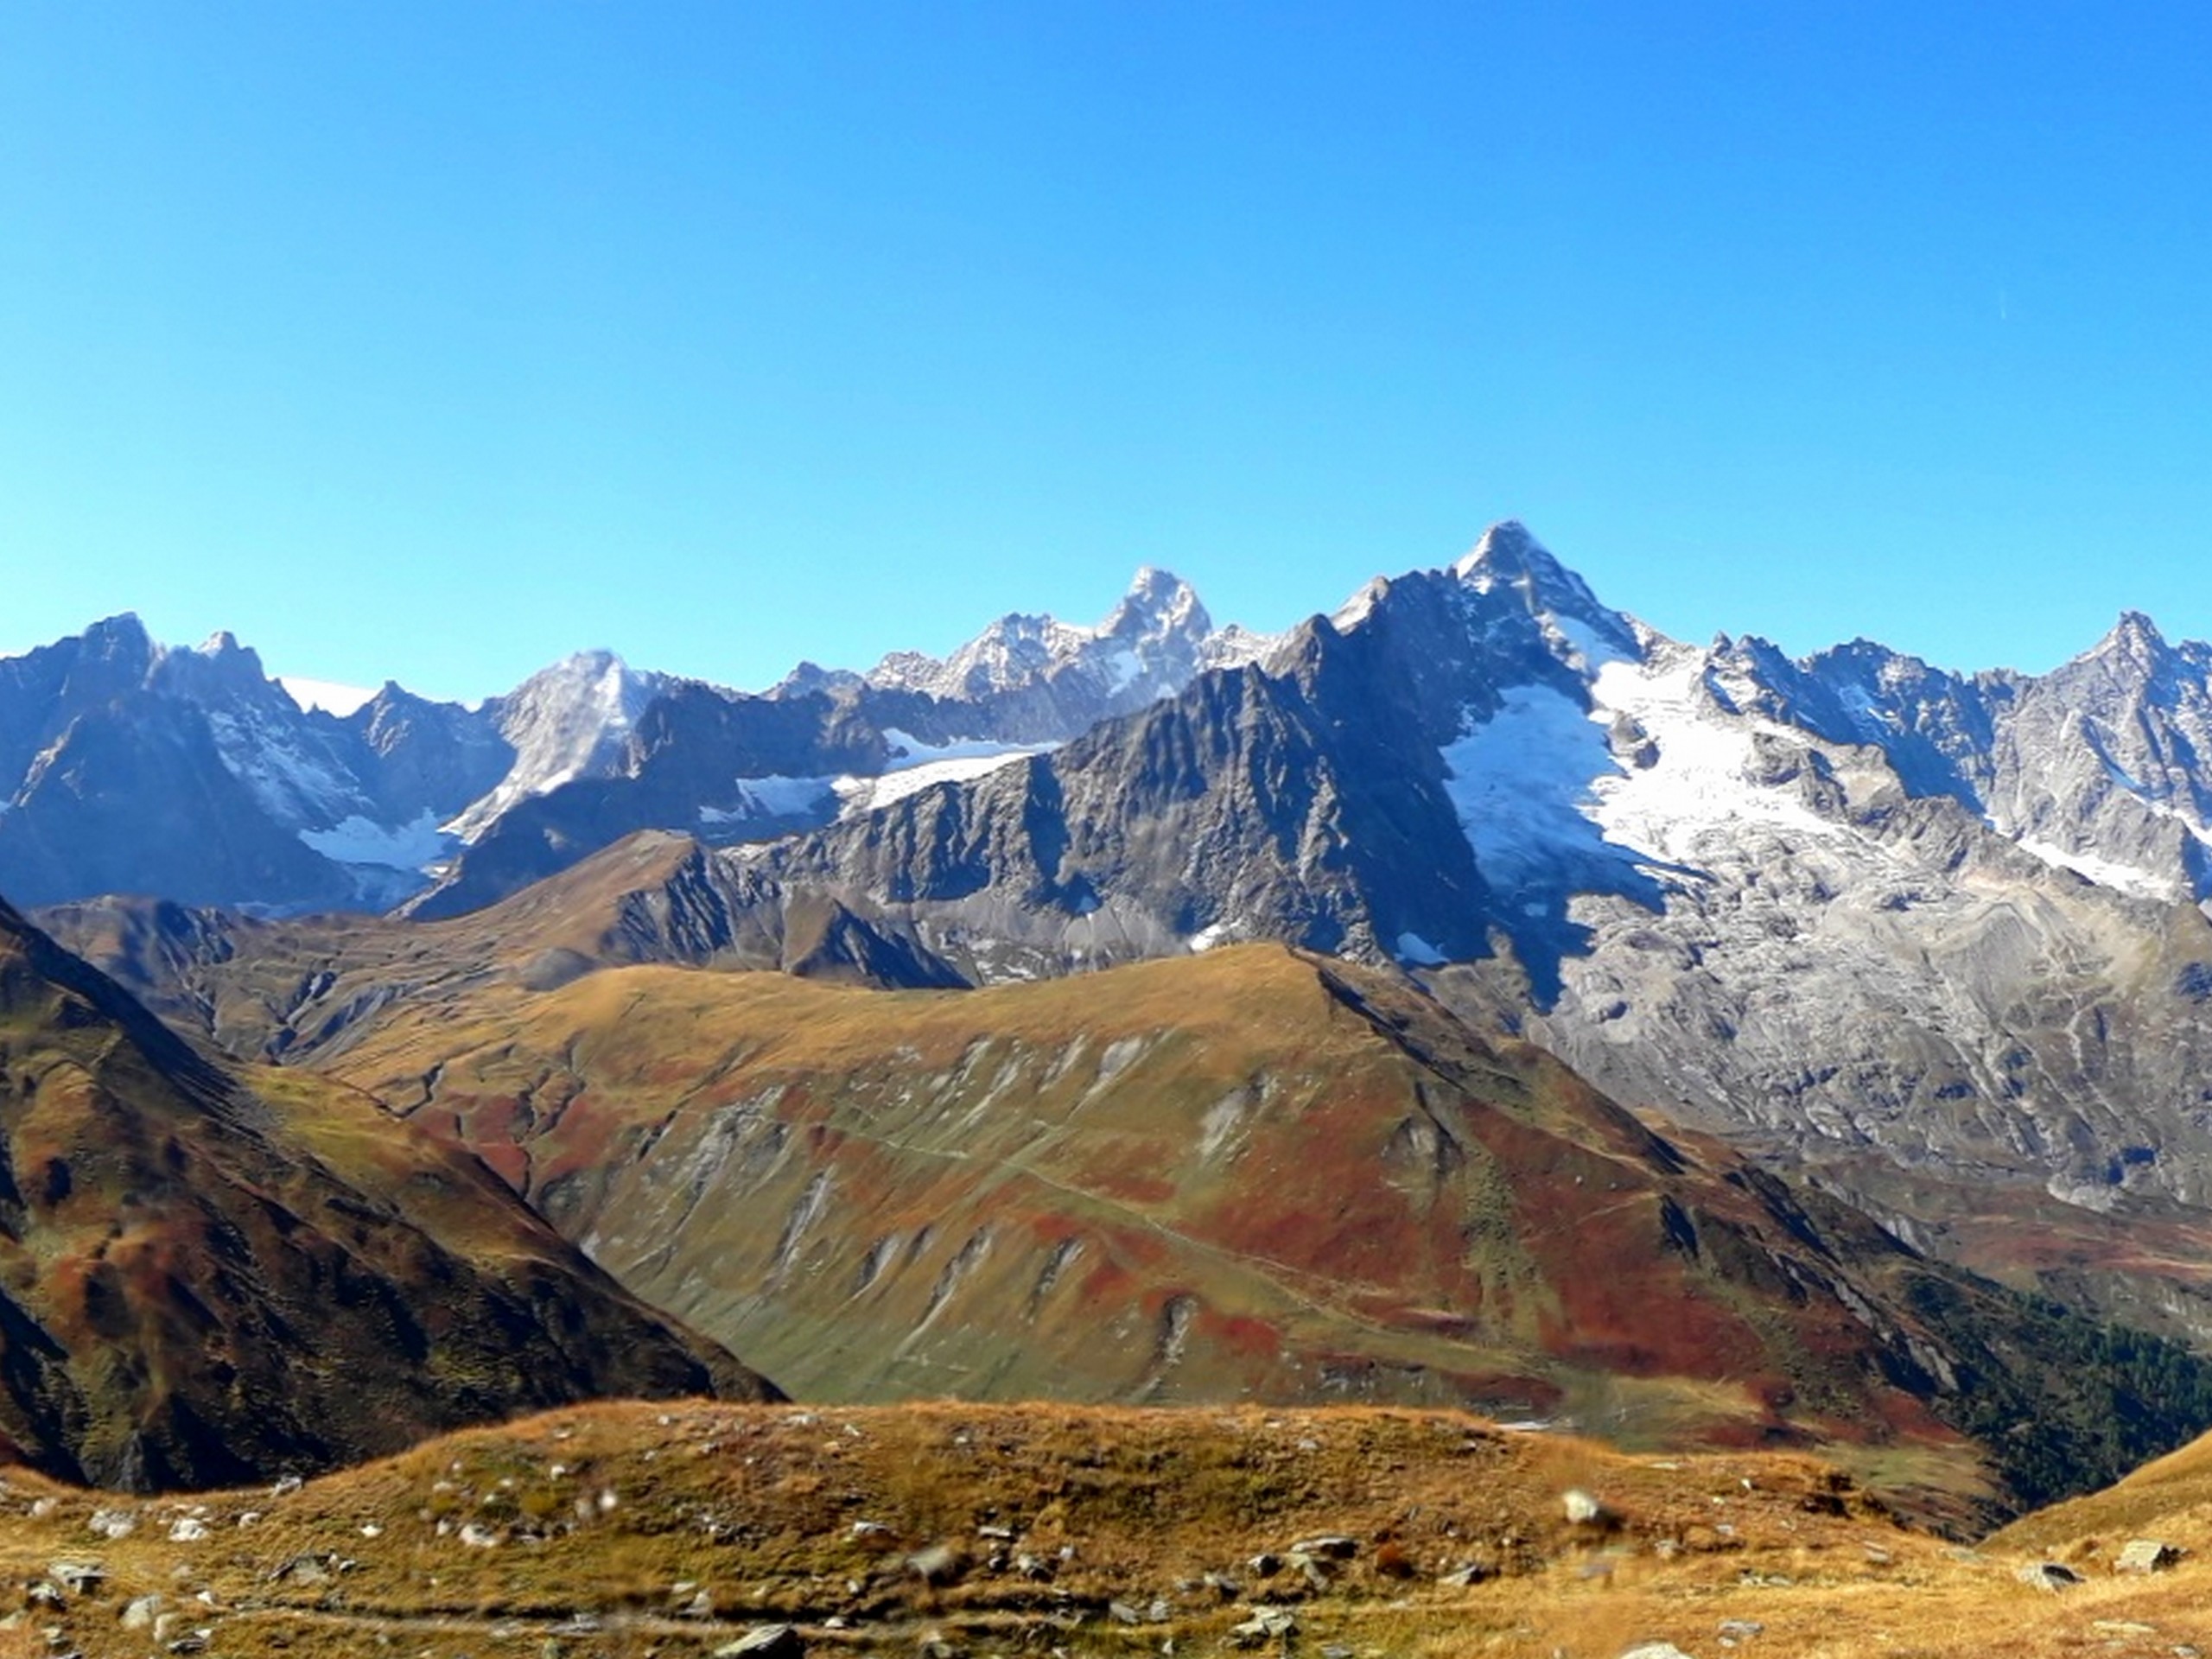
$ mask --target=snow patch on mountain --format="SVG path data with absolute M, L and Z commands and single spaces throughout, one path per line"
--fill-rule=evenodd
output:
M 1410 966 L 1441 966 L 1448 960 L 1435 946 L 1420 934 L 1408 931 L 1400 933 L 1395 944 L 1395 954 L 1400 962 Z
M 756 816 L 795 816 L 807 813 L 820 806 L 834 790 L 835 779 L 824 777 L 790 777 L 771 775 L 742 779 L 737 784 L 737 793 L 743 809 Z
M 246 703 L 203 707 L 202 712 L 220 760 L 228 771 L 245 784 L 270 817 L 284 826 L 329 825 L 359 815 L 369 805 L 356 779 L 306 734 L 270 716 L 269 711 Z
M 1198 666 L 1201 671 L 1219 668 L 1234 668 L 1267 661 L 1290 637 L 1285 632 L 1259 633 L 1232 622 L 1206 636 L 1199 646 Z
M 427 809 L 410 823 L 395 825 L 380 824 L 363 816 L 351 816 L 328 830 L 299 831 L 299 839 L 315 851 L 341 864 L 380 866 L 399 870 L 419 871 L 445 857 L 453 849 L 454 840 L 440 829 L 435 812 Z
M 968 739 L 934 746 L 894 728 L 884 733 L 892 757 L 884 773 L 870 777 L 848 775 L 836 779 L 833 785 L 843 804 L 842 816 L 856 817 L 886 806 L 939 784 L 965 782 L 980 778 L 1033 754 L 1047 752 L 1058 746 L 1051 743 L 1020 745 Z
M 1608 843 L 1595 815 L 1601 781 L 1620 771 L 1608 747 L 1605 733 L 1577 702 L 1547 683 L 1508 688 L 1497 712 L 1443 749 L 1446 790 L 1484 879 L 1503 893 L 1527 891 L 1524 906 L 1533 912 L 1542 907 L 1534 890 L 1555 887 L 1570 869 L 1627 857 L 1627 849 Z
M 1650 764 L 1615 769 L 1592 781 L 1593 819 L 1609 839 L 1669 864 L 1694 866 L 1707 836 L 1732 835 L 1744 823 L 1764 823 L 1821 836 L 1838 834 L 1840 829 L 1788 792 L 1759 784 L 1754 741 L 1757 732 L 1784 728 L 1722 709 L 1706 686 L 1706 654 L 1690 646 L 1656 645 L 1648 662 L 1611 661 L 1599 669 L 1593 683 L 1592 721 L 1625 719 L 1646 740 Z
M 2069 850 L 2050 842 L 2031 836 L 2015 837 L 2018 848 L 2054 868 L 2069 870 L 2094 883 L 2138 897 L 2165 903 L 2181 902 L 2185 896 L 2178 880 L 2164 879 L 2136 867 L 2086 852 Z

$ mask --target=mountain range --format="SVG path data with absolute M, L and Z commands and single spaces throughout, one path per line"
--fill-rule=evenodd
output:
M 158 645 L 131 615 L 0 664 L 0 889 L 31 906 L 122 891 L 278 914 L 338 907 L 449 915 L 481 906 L 638 828 L 683 826 L 717 843 L 821 824 L 856 805 L 1055 742 L 1180 688 L 1204 668 L 1256 655 L 1268 643 L 1233 628 L 1217 631 L 1189 586 L 1150 569 L 1095 629 L 1009 614 L 944 662 L 900 652 L 866 676 L 803 665 L 767 695 L 750 696 L 630 667 L 607 651 L 581 652 L 476 707 L 429 702 L 390 683 L 344 716 L 301 704 L 226 632 L 193 650 Z
M 1929 1312 L 1966 1292 L 1885 1290 L 1854 1263 L 1948 1262 L 2075 1308 L 2212 1347 L 2212 1089 L 2203 1083 L 2212 986 L 2212 647 L 2170 644 L 2140 615 L 2051 674 L 1953 674 L 1864 640 L 1796 660 L 1755 637 L 1676 642 L 1607 606 L 1518 524 L 1502 524 L 1453 565 L 1386 579 L 1277 637 L 1216 628 L 1187 585 L 1151 570 L 1096 628 L 1010 615 L 944 661 L 897 654 L 866 674 L 805 666 L 760 695 L 634 671 L 604 652 L 572 658 L 474 710 L 386 688 L 347 717 L 301 709 L 233 640 L 166 651 L 124 618 L 0 666 L 0 890 L 165 1020 L 231 1059 L 331 1076 L 475 1153 L 628 1288 L 804 1381 L 812 1367 L 902 1388 L 956 1331 L 996 1386 L 1035 1386 L 1063 1363 L 1111 1395 L 1214 1385 L 1283 1389 L 1291 1373 L 1384 1378 L 1376 1397 L 1428 1397 L 1453 1363 L 1545 1398 L 1584 1397 L 1594 1376 L 1535 1327 L 1472 1324 L 1450 1365 L 1390 1321 L 1355 1341 L 1376 1306 L 1468 1308 L 1471 1261 L 1372 1283 L 1335 1254 L 1211 1230 L 1319 1143 L 1297 1138 L 1226 1174 L 1218 1211 L 1198 1172 L 1250 1126 L 1277 1062 L 1247 1054 L 1160 1122 L 1135 1096 L 1100 1161 L 1061 1104 L 1046 1053 L 1103 1052 L 1131 963 L 1183 969 L 1165 998 L 1234 998 L 1250 967 L 1192 976 L 1223 946 L 1281 946 L 1370 1009 L 1408 996 L 1458 1034 L 1423 1039 L 1410 1064 L 1432 1113 L 1440 1076 L 1561 1061 L 1618 1118 L 1541 1131 L 1586 1148 L 1638 1132 L 1713 1147 L 1696 1160 L 1747 1193 L 1777 1171 L 1795 1197 L 1723 1200 L 1636 1175 L 1658 1232 L 1612 1251 L 1684 1250 L 1720 1295 L 1862 1301 L 1859 1375 L 2005 1370 L 1986 1319 L 1970 1341 Z M 995 1052 L 984 1031 L 910 1084 L 943 1098 L 889 1138 L 853 1056 L 922 1048 L 894 1001 L 695 1009 L 707 1052 L 596 1062 L 625 1019 L 708 983 L 762 997 L 743 975 L 653 979 L 670 967 L 761 969 L 909 995 L 1067 982 L 1033 1053 Z M 990 1349 L 1012 1286 L 1075 1238 L 1129 1276 L 1059 1307 L 1054 1344 Z M 923 1186 L 897 1204 L 969 1217 L 921 1235 L 875 1212 L 927 1169 L 964 1158 L 1024 1190 L 1020 1241 L 988 1220 L 1009 1192 Z M 1871 1421 L 1888 1414 L 1802 1355 L 1834 1344 L 1765 1327 L 1766 1357 L 1729 1364 Z M 1390 1136 L 1416 1119 L 1384 1115 L 1343 1133 L 1384 1136 L 1360 1175 L 1481 1225 L 1470 1168 L 1393 1173 Z M 1684 1241 L 1782 1234 L 1820 1210 L 1796 1264 L 1733 1277 Z M 834 1026 L 845 1058 L 798 1074 L 750 1070 L 776 1020 Z M 1518 1256 L 1522 1306 L 1567 1306 L 1604 1251 L 1568 1267 Z M 1062 1151 L 1033 1166 L 989 1114 L 1007 1102 Z M 1298 1287 L 1336 1272 L 1364 1287 L 1350 1325 Z M 1122 1327 L 1139 1349 L 1126 1376 L 1083 1344 Z M 1181 1242 L 1136 1273 L 1137 1236 Z

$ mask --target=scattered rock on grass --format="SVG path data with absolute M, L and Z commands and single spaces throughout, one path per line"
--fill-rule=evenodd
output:
M 127 1511 L 104 1509 L 95 1510 L 88 1521 L 89 1529 L 97 1535 L 113 1541 L 128 1536 L 137 1529 L 136 1516 Z
M 715 1659 L 803 1659 L 805 1646 L 795 1628 L 786 1624 L 772 1624 L 754 1628 L 738 1639 L 715 1649 Z
M 2114 1561 L 2114 1571 L 2125 1573 L 2145 1573 L 2166 1570 L 2177 1563 L 2183 1552 L 2177 1547 L 2161 1541 L 2151 1539 L 2136 1539 L 2126 1544 Z
M 1299 1625 L 1295 1616 L 1284 1609 L 1263 1608 L 1256 1611 L 1250 1618 L 1232 1627 L 1230 1633 L 1232 1641 L 1239 1647 L 1255 1647 L 1272 1639 L 1287 1643 L 1297 1635 Z
M 68 1561 L 56 1561 L 49 1565 L 49 1575 L 70 1593 L 80 1596 L 94 1592 L 104 1584 L 105 1578 L 105 1568 L 99 1564 Z
M 2022 1582 L 2047 1592 L 2058 1592 L 2082 1583 L 2081 1576 L 2071 1568 L 2056 1562 L 2044 1561 L 2027 1564 L 2017 1569 L 2016 1577 Z

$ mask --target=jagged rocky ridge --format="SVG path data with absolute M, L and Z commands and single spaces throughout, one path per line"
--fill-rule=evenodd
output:
M 398 906 L 427 918 L 478 909 L 642 827 L 678 828 L 726 844 L 821 824 L 927 777 L 973 773 L 1007 753 L 1050 745 L 1185 684 L 1204 666 L 1254 655 L 1267 644 L 1233 628 L 1217 632 L 1187 583 L 1148 568 L 1103 623 L 1086 630 L 1036 616 L 1007 616 L 945 663 L 903 653 L 867 677 L 804 667 L 767 696 L 751 696 L 631 668 L 608 652 L 580 652 L 476 709 L 426 701 L 391 684 L 346 717 L 302 707 L 227 633 L 194 651 L 161 647 L 128 615 L 0 665 L 0 888 L 36 905 L 124 892 L 276 913 Z

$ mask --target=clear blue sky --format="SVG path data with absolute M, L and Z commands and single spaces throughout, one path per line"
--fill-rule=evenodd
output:
M 125 607 L 178 642 L 229 626 L 279 670 L 473 696 L 582 645 L 747 687 L 806 657 L 861 666 L 893 645 L 944 649 L 1007 607 L 1095 619 L 1146 561 L 1191 576 L 1217 616 L 1270 628 L 1333 605 L 1370 574 L 1448 562 L 1493 518 L 1519 515 L 1611 601 L 1681 635 L 1758 631 L 1799 652 L 1864 632 L 1954 666 L 2051 664 L 2137 606 L 2179 637 L 2212 630 L 2212 10 L 2191 5 L 1463 5 L 551 3 L 9 0 L 0 29 L 0 645 L 16 651 Z

